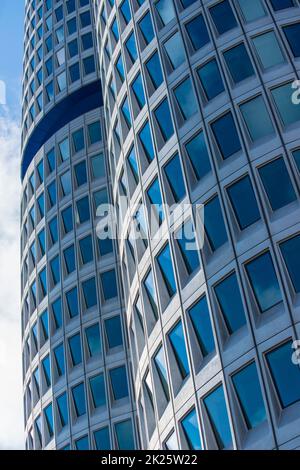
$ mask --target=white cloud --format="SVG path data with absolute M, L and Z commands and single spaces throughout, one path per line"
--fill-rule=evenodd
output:
M 5 110 L 0 117 L 0 385 L 0 449 L 19 449 L 24 447 L 23 420 L 22 382 L 21 359 L 21 320 L 19 299 L 20 295 L 19 268 L 19 212 L 20 190 L 20 130 L 17 123 L 9 115 Z

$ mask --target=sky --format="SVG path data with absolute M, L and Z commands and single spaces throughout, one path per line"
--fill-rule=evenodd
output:
M 22 381 L 21 354 L 21 340 L 19 262 L 19 213 L 20 191 L 20 133 L 22 60 L 23 52 L 23 22 L 24 0 L 0 0 L 0 385 L 0 449 L 24 449 Z M 3 104 L 3 82 L 6 89 L 6 105 Z

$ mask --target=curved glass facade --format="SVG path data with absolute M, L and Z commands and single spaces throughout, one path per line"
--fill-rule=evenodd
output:
M 299 157 L 299 135 L 300 107 L 293 98 L 299 76 L 300 7 L 298 0 L 281 1 L 247 0 L 157 0 L 94 1 L 99 45 L 100 69 L 114 205 L 120 207 L 121 196 L 126 197 L 129 208 L 118 228 L 124 239 L 119 245 L 133 368 L 133 378 L 137 403 L 141 444 L 144 449 L 294 449 L 300 447 L 300 368 L 292 361 L 293 343 L 299 336 L 299 268 L 300 264 Z M 167 213 L 156 214 L 164 237 L 149 236 L 150 205 L 188 203 L 184 213 L 184 226 L 195 226 L 195 206 L 204 204 L 204 247 L 190 250 L 186 238 L 175 236 L 183 227 Z M 146 237 L 136 240 L 131 234 L 135 219 Z
M 111 200 L 110 178 L 106 160 L 105 132 L 94 43 L 95 37 L 90 0 L 46 1 L 26 1 L 24 74 L 21 239 L 23 370 L 26 449 L 132 449 L 138 446 L 135 428 L 135 414 L 128 348 L 121 283 L 119 275 L 117 245 L 112 241 L 99 240 L 96 235 L 96 211 L 99 204 Z

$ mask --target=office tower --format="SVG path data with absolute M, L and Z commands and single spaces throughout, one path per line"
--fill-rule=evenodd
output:
M 22 187 L 21 254 L 22 262 L 22 316 L 24 387 L 25 432 L 27 449 L 126 449 L 138 447 L 135 426 L 135 406 L 133 402 L 120 281 L 117 266 L 117 253 L 115 243 L 110 240 L 99 240 L 96 236 L 96 209 L 99 204 L 110 200 L 110 183 L 106 159 L 101 92 L 95 50 L 95 31 L 90 0 L 27 0 L 26 5 L 23 98 L 22 161 L 21 167 Z
M 126 240 L 119 243 L 127 320 L 142 448 L 161 449 L 300 449 L 300 370 L 292 345 L 299 336 L 300 249 L 299 198 L 300 145 L 299 134 L 300 108 L 295 80 L 299 79 L 300 9 L 299 0 L 94 0 L 100 68 L 114 204 L 118 209 L 121 196 L 128 198 L 129 210 L 119 225 L 119 232 Z M 191 203 L 194 209 L 185 208 L 184 227 L 195 226 L 195 205 L 204 204 L 205 235 L 203 249 L 189 248 L 189 238 L 177 235 L 183 224 L 171 219 L 166 211 L 155 215 L 165 237 L 158 238 L 149 235 L 150 205 L 158 206 L 163 202 L 169 205 Z M 134 222 L 145 236 L 137 239 L 134 235 Z

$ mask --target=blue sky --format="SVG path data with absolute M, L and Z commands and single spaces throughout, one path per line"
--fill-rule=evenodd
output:
M 22 75 L 23 40 L 23 27 L 24 5 L 24 0 L 0 0 L 0 80 L 5 81 L 7 88 L 7 103 L 11 112 L 16 118 L 20 113 L 21 81 Z
M 0 80 L 6 83 L 6 90 L 7 106 L 0 105 L 0 273 L 0 375 L 1 379 L 0 396 L 0 449 L 19 449 L 24 447 L 22 392 L 20 306 L 19 296 L 20 290 L 19 255 L 19 212 L 20 190 L 20 128 L 21 106 L 21 88 L 23 45 L 23 22 L 24 0 L 0 0 Z

